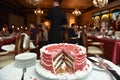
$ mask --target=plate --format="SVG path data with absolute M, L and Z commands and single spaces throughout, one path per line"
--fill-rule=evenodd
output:
M 93 65 L 93 69 L 95 70 L 102 71 L 106 71 L 106 69 L 101 68 L 94 64 Z M 97 63 L 96 62 L 96 64 L 97 64 Z
M 40 65 L 40 62 L 38 62 L 36 63 L 36 71 L 40 75 L 46 78 L 51 79 L 53 80 L 54 79 L 54 80 L 75 80 L 75 79 L 82 79 L 86 76 L 92 71 L 93 66 L 92 63 L 89 60 L 87 60 L 87 63 L 88 65 L 86 65 L 83 71 L 80 71 L 79 70 L 74 73 L 74 74 L 69 74 L 69 73 L 60 73 L 60 74 L 53 74 L 53 73 L 51 73 L 51 71 L 46 70 L 45 68 Z M 89 65 L 89 66 L 88 66 Z

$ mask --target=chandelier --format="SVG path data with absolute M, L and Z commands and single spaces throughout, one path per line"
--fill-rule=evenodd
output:
M 43 14 L 43 11 L 39 8 L 38 7 L 35 11 L 34 9 L 34 13 L 37 14 Z
M 38 5 L 42 0 L 26 0 L 27 3 L 34 5 Z
M 78 16 L 82 13 L 81 12 L 80 10 L 76 8 L 72 13 L 73 15 Z
M 97 7 L 101 8 L 107 5 L 108 4 L 108 0 L 93 0 L 93 4 L 96 8 Z

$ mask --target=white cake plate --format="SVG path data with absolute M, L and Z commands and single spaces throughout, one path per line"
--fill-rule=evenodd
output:
M 77 80 L 77 79 L 82 79 L 86 76 L 92 71 L 93 66 L 92 63 L 89 60 L 87 60 L 87 63 L 88 65 L 86 65 L 85 70 L 82 71 L 77 71 L 74 74 L 64 73 L 63 74 L 53 74 L 53 73 L 51 73 L 52 72 L 45 69 L 45 68 L 40 65 L 40 62 L 37 62 L 37 64 L 36 64 L 36 70 L 38 74 L 44 77 L 52 80 Z M 90 65 L 88 66 L 88 65 Z M 87 70 L 86 70 L 87 69 Z

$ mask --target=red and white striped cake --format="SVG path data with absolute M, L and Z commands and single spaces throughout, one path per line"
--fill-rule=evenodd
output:
M 74 73 L 75 72 L 78 70 L 80 70 L 80 71 L 84 69 L 84 68 L 87 64 L 86 52 L 86 48 L 85 48 L 82 46 L 80 46 L 76 44 L 61 43 L 59 44 L 53 44 L 47 45 L 41 48 L 40 51 L 41 54 L 40 59 L 40 65 L 44 67 L 45 69 L 50 71 L 55 74 L 56 74 L 59 72 L 57 71 L 61 69 L 60 68 L 64 70 L 66 67 L 70 69 L 68 70 L 72 70 L 70 72 Z M 60 74 L 61 72 L 59 71 Z

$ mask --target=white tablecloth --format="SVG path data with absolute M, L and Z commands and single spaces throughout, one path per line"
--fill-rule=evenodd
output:
M 0 70 L 0 80 L 21 80 L 22 74 L 22 69 L 20 68 L 16 68 L 14 64 L 14 61 L 13 63 L 5 67 Z M 93 69 L 92 72 L 83 79 L 81 80 L 114 80 L 116 79 L 105 71 L 107 70 L 101 70 L 94 66 L 93 65 Z M 43 77 L 39 74 L 36 72 L 35 67 L 36 66 L 32 66 L 32 67 L 27 68 L 27 70 L 25 74 L 24 80 L 50 80 Z M 120 73 L 120 67 L 116 66 L 116 65 L 109 61 L 105 60 L 105 62 L 107 62 L 111 67 L 112 65 L 113 69 L 115 69 L 118 73 L 119 75 Z M 93 56 L 92 58 L 94 59 Z

